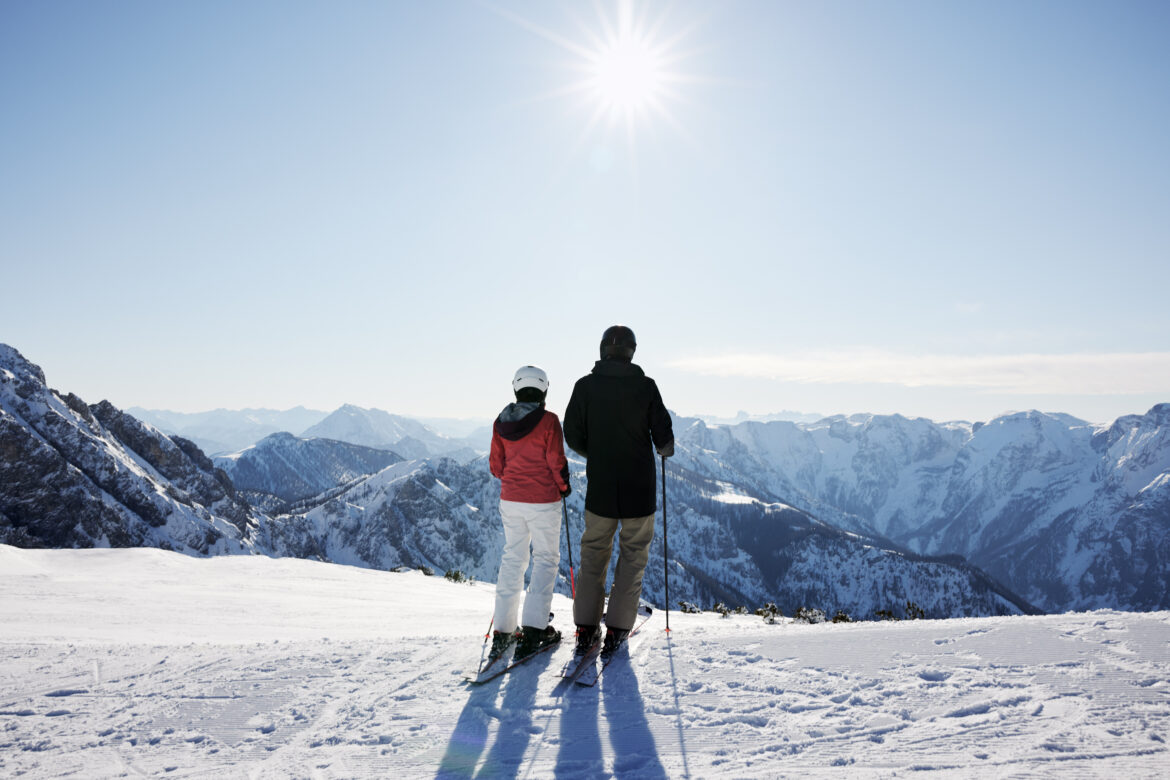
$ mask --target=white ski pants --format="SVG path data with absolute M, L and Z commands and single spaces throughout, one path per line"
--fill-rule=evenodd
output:
M 548 619 L 560 558 L 559 539 L 561 528 L 560 502 L 538 504 L 507 501 L 500 499 L 499 506 L 504 528 L 505 540 L 497 583 L 494 622 L 495 631 L 510 632 L 516 629 L 525 573 L 528 566 L 530 544 L 533 567 L 520 625 L 531 626 L 542 629 L 548 625 Z

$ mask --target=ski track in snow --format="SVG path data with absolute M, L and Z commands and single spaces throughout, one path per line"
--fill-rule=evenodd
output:
M 591 689 L 562 682 L 556 673 L 571 654 L 571 642 L 483 686 L 467 686 L 462 675 L 477 660 L 494 590 L 490 585 L 459 585 L 411 574 L 382 574 L 325 564 L 240 557 L 221 564 L 153 551 L 154 567 L 136 567 L 134 551 L 16 551 L 6 547 L 0 560 L 35 563 L 0 575 L 0 777 L 237 777 L 241 778 L 450 777 L 664 778 L 947 775 L 1165 777 L 1170 768 L 1170 613 L 1097 613 L 894 623 L 764 625 L 759 618 L 672 614 L 669 638 L 659 611 Z M 286 628 L 269 601 L 216 603 L 226 587 L 245 594 L 261 570 L 268 589 L 283 587 L 291 604 L 310 603 L 327 581 L 342 586 L 315 618 L 316 637 Z M 151 610 L 155 641 L 105 615 L 150 598 L 173 604 L 169 613 Z M 571 639 L 570 602 L 557 596 L 555 624 Z M 369 612 L 380 598 L 394 616 Z M 231 629 L 224 629 L 223 610 L 237 611 Z M 96 589 L 107 594 L 105 602 L 80 598 Z

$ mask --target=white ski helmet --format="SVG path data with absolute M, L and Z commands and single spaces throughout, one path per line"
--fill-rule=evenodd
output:
M 549 385 L 547 374 L 539 367 L 529 365 L 522 367 L 516 371 L 512 384 L 514 392 L 517 392 L 524 388 L 530 387 L 538 390 L 542 393 L 546 393 Z

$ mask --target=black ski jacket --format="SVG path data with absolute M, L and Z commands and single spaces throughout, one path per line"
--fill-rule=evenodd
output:
M 655 448 L 669 455 L 673 450 L 673 433 L 671 420 L 654 380 L 646 376 L 640 367 L 627 361 L 610 359 L 597 361 L 591 373 L 576 382 L 564 416 L 563 430 L 567 446 L 587 459 L 586 509 L 600 516 L 622 519 L 653 515 L 656 510 L 656 485 Z

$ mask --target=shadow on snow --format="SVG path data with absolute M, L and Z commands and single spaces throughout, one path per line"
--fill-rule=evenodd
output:
M 637 678 L 628 657 L 616 659 L 594 689 L 560 682 L 544 717 L 535 708 L 542 675 L 553 657 L 551 653 L 533 661 L 524 668 L 472 689 L 453 731 L 436 775 L 436 780 L 454 780 L 458 778 L 512 778 L 526 773 L 526 761 L 536 764 L 553 721 L 559 712 L 559 746 L 554 771 L 556 778 L 668 778 L 647 719 Z M 600 718 L 604 717 L 613 759 L 613 768 L 607 770 Z M 489 745 L 491 720 L 498 720 L 494 741 Z M 534 753 L 526 759 L 534 736 L 539 740 Z M 685 767 L 686 758 L 680 723 L 679 737 Z
M 547 668 L 553 654 L 545 653 L 528 661 L 523 668 L 501 676 L 481 686 L 474 687 L 459 717 L 436 775 L 436 780 L 453 780 L 457 778 L 507 778 L 519 775 L 532 737 L 546 730 L 533 723 L 534 708 L 541 672 Z M 499 721 L 495 739 L 481 765 L 480 761 L 487 746 L 491 719 Z M 498 707 L 495 703 L 503 686 L 503 698 Z

